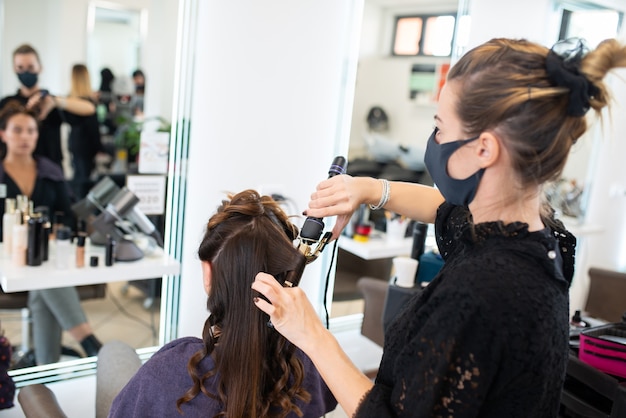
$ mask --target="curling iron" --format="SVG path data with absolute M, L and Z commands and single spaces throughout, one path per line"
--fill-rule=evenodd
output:
M 299 242 L 296 248 L 306 257 L 306 264 L 313 262 L 323 250 L 332 236 L 332 232 L 328 231 L 322 236 L 324 225 L 323 218 L 307 217 L 300 231 L 298 238 Z M 328 179 L 336 175 L 346 173 L 346 159 L 341 156 L 336 156 L 333 161 L 328 172 Z M 313 249 L 314 244 L 318 245 Z

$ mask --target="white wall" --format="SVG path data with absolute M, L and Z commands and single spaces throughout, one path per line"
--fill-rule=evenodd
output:
M 279 185 L 285 194 L 296 202 L 299 212 L 304 209 L 317 183 L 325 177 L 334 155 L 347 151 L 347 139 L 340 140 L 337 136 L 341 122 L 339 115 L 344 84 L 353 82 L 353 76 L 344 72 L 349 59 L 345 54 L 353 12 L 351 7 L 353 0 L 272 0 L 268 2 L 214 0 L 199 2 L 197 46 L 195 50 L 195 68 L 182 266 L 182 277 L 179 324 L 179 335 L 200 335 L 206 315 L 206 297 L 202 290 L 200 268 L 196 252 L 206 222 L 224 196 L 225 191 L 235 192 L 264 185 Z M 322 259 L 307 266 L 301 285 L 318 308 L 324 273 Z

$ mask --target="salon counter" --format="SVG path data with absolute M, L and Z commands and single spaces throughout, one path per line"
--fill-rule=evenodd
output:
M 338 240 L 338 246 L 343 249 L 365 260 L 372 260 L 388 258 L 392 258 L 398 256 L 410 256 L 413 243 L 413 238 L 409 237 L 397 240 L 393 240 L 387 239 L 386 234 L 375 230 L 366 242 L 360 242 L 346 236 L 340 236 Z M 434 248 L 436 244 L 433 236 L 428 234 L 425 245 L 427 250 Z
M 73 262 L 68 269 L 57 269 L 54 254 L 54 243 L 51 242 L 49 260 L 44 262 L 41 266 L 27 266 L 19 267 L 12 264 L 11 260 L 4 255 L 4 248 L 0 243 L 0 285 L 5 293 L 41 289 L 74 286 L 143 279 L 171 275 L 180 274 L 180 263 L 159 248 L 152 254 L 145 256 L 140 260 L 129 262 L 116 262 L 111 266 L 104 266 L 105 251 L 104 247 L 87 245 L 85 252 L 85 266 L 81 268 L 76 268 Z M 98 256 L 99 260 L 97 267 L 91 267 L 89 261 L 92 256 Z M 72 254 L 67 255 L 71 258 L 75 251 L 75 245 L 72 245 Z
M 360 242 L 346 236 L 340 236 L 338 240 L 338 246 L 343 249 L 365 260 L 373 260 L 378 259 L 391 258 L 402 255 L 410 255 L 413 241 L 412 237 L 395 240 L 388 240 L 385 234 L 377 231 L 364 242 Z

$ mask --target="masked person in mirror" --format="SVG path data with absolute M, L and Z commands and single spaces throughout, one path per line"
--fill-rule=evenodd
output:
M 525 40 L 493 39 L 467 52 L 450 70 L 437 107 L 434 131 L 428 140 L 424 161 L 437 187 L 341 175 L 322 181 L 312 195 L 306 215 L 321 218 L 339 214 L 333 233 L 337 237 L 359 204 L 367 204 L 435 225 L 437 245 L 446 263 L 438 275 L 421 293 L 416 294 L 385 332 L 383 357 L 374 383 L 355 367 L 323 324 L 300 288 L 283 288 L 267 273 L 259 273 L 252 287 L 266 297 L 254 299 L 257 306 L 269 315 L 275 329 L 305 352 L 312 360 L 348 416 L 365 417 L 413 416 L 555 418 L 558 412 L 568 356 L 568 291 L 574 272 L 575 238 L 553 214 L 542 195 L 542 185 L 560 175 L 573 144 L 589 129 L 585 115 L 590 108 L 598 114 L 608 104 L 609 95 L 603 79 L 612 68 L 626 67 L 626 47 L 613 39 L 605 41 L 590 53 L 580 40 L 558 43 L 551 49 Z
M 278 204 L 268 196 L 260 196 L 255 190 L 245 190 L 224 200 L 208 223 L 198 250 L 209 314 L 202 331 L 202 338 L 184 337 L 168 343 L 149 359 L 122 390 L 113 402 L 109 417 L 177 417 L 306 417 L 317 418 L 334 409 L 337 403 L 308 357 L 267 324 L 267 317 L 252 304 L 253 292 L 250 286 L 259 268 L 270 271 L 280 280 L 299 281 L 305 267 L 306 259 L 292 244 L 299 232 Z
M 44 156 L 62 167 L 63 154 L 61 144 L 61 125 L 64 121 L 72 126 L 82 122 L 82 117 L 94 114 L 96 109 L 94 104 L 87 100 L 75 97 L 68 97 L 54 96 L 47 90 L 40 88 L 38 83 L 42 67 L 37 51 L 31 45 L 25 44 L 15 49 L 13 53 L 13 60 L 14 70 L 21 85 L 16 94 L 3 98 L 0 102 L 0 111 L 9 101 L 17 101 L 36 113 L 40 125 L 39 140 L 34 154 Z

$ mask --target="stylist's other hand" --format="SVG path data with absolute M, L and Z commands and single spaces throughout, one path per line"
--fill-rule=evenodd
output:
M 357 183 L 357 179 L 349 175 L 342 174 L 333 177 L 319 183 L 315 192 L 311 195 L 311 199 L 305 214 L 312 217 L 322 218 L 330 216 L 337 216 L 336 222 L 333 228 L 332 235 L 332 239 L 338 238 L 341 232 L 349 222 L 354 212 L 359 206 L 363 197 L 359 194 L 360 190 Z
M 315 341 L 322 341 L 317 336 L 326 331 L 320 319 L 302 289 L 298 287 L 288 288 L 284 287 L 271 275 L 261 272 L 256 275 L 255 280 L 252 284 L 252 288 L 267 298 L 269 302 L 259 297 L 254 300 L 255 305 L 270 316 L 273 327 L 291 342 L 307 353 L 315 349 Z
M 46 95 L 42 97 L 40 101 L 41 105 L 39 115 L 40 120 L 41 120 L 45 119 L 48 115 L 57 105 L 56 105 L 54 97 L 49 94 L 46 94 Z
M 41 91 L 37 91 L 29 97 L 25 105 L 26 109 L 30 110 L 34 109 L 39 106 L 43 96 L 44 96 L 42 92 Z

